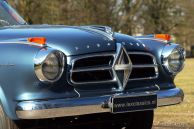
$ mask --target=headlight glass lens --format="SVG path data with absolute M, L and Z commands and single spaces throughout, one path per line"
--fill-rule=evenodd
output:
M 55 80 L 58 76 L 60 73 L 61 65 L 60 67 L 60 62 L 56 54 L 54 53 L 49 54 L 48 56 L 42 65 L 42 71 L 44 76 L 49 80 Z
M 182 50 L 178 48 L 175 48 L 168 57 L 167 62 L 169 71 L 172 73 L 176 73 L 180 71 L 180 69 L 181 71 L 184 65 L 184 59 L 185 61 L 184 56 L 184 55 Z

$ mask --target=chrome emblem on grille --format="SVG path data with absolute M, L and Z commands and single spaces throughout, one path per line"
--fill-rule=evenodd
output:
M 118 83 L 119 88 L 118 89 L 119 91 L 123 91 L 125 88 L 129 79 L 130 75 L 132 71 L 132 63 L 130 58 L 126 50 L 123 45 L 118 43 L 117 46 L 117 52 L 116 57 L 113 64 L 113 73 Z

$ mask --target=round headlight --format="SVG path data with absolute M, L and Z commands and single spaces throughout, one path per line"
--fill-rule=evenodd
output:
M 176 74 L 182 70 L 184 66 L 185 57 L 184 53 L 184 49 L 179 46 L 165 46 L 168 47 L 164 49 L 163 54 L 163 64 L 167 71 L 170 72 L 170 73 L 175 75 Z
M 63 53 L 59 51 L 51 49 L 44 49 L 40 51 L 39 52 L 35 59 L 35 72 L 39 80 L 45 82 L 55 82 L 60 79 L 64 69 L 64 62 L 65 62 Z
M 54 80 L 59 76 L 61 67 L 60 65 L 60 61 L 55 53 L 50 53 L 52 54 L 49 54 L 45 60 L 42 65 L 42 70 L 43 74 L 46 78 L 50 80 Z

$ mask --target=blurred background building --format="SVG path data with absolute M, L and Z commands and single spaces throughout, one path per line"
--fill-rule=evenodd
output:
M 143 35 L 157 33 L 168 33 L 172 35 L 174 41 L 182 45 L 187 51 L 187 56 L 194 56 L 194 0 L 8 0 L 17 10 L 25 19 L 29 24 L 51 24 L 74 25 L 106 25 L 111 26 L 114 30 L 131 35 Z

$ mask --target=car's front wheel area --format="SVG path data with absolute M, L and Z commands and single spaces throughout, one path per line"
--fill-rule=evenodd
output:
M 9 119 L 8 119 L 3 115 L 1 113 L 0 121 L 1 121 L 0 125 L 0 129 L 150 129 L 152 128 L 153 118 L 154 114 L 152 110 L 147 111 L 136 112 L 126 113 L 116 114 L 106 113 L 94 114 L 90 115 L 86 115 L 74 117 L 55 118 L 51 119 L 31 120 L 26 120 L 20 121 L 20 127 L 15 125 L 17 125 L 17 124 Z

